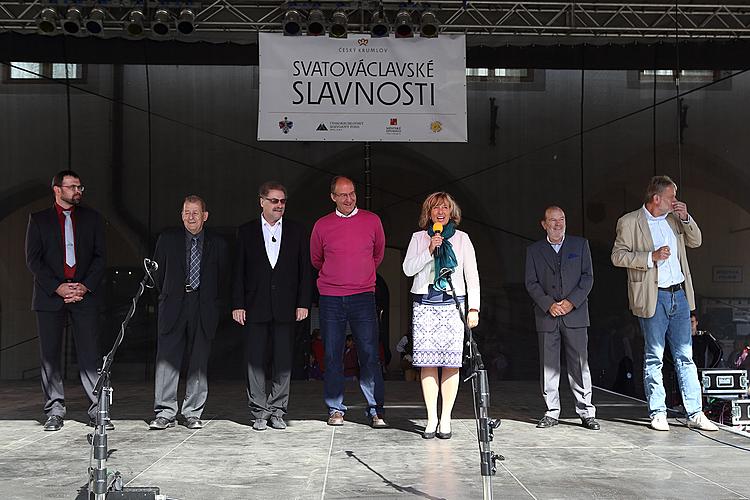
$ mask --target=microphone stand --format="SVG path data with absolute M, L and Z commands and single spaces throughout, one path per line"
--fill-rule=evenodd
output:
M 469 362 L 470 374 L 463 382 L 471 380 L 474 399 L 474 408 L 480 457 L 480 468 L 483 484 L 483 500 L 492 500 L 493 496 L 492 487 L 492 477 L 496 472 L 496 460 L 505 460 L 504 456 L 495 454 L 491 449 L 491 442 L 494 437 L 494 429 L 498 428 L 501 423 L 499 419 L 490 418 L 488 414 L 490 403 L 490 391 L 487 373 L 484 367 L 481 355 L 474 340 L 472 332 L 457 296 L 451 278 L 452 270 L 446 268 L 441 270 L 440 277 L 445 277 L 449 286 L 449 290 L 464 326 L 465 341 L 467 348 L 465 356 Z
M 108 448 L 106 427 L 110 420 L 109 409 L 112 402 L 111 367 L 117 350 L 124 338 L 126 328 L 136 309 L 137 303 L 146 288 L 154 288 L 152 273 L 159 267 L 156 263 L 148 259 L 144 259 L 145 274 L 132 301 L 130 308 L 121 325 L 119 333 L 110 352 L 104 356 L 98 379 L 93 393 L 98 396 L 98 408 L 94 432 L 88 435 L 88 440 L 92 447 L 94 466 L 90 464 L 89 469 L 88 493 L 96 500 L 105 500 L 107 492 L 112 490 L 121 491 L 123 487 L 119 471 L 114 473 L 114 478 L 111 485 L 108 485 L 107 470 Z

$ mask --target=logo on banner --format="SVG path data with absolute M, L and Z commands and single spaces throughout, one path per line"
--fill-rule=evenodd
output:
M 288 134 L 290 130 L 291 130 L 293 126 L 293 122 L 290 120 L 288 120 L 288 117 L 284 117 L 284 119 L 278 122 L 279 127 L 282 131 L 284 134 Z
M 316 131 L 328 131 L 328 129 L 324 123 L 321 123 L 317 126 Z
M 386 135 L 397 136 L 401 135 L 401 126 L 398 125 L 398 119 L 395 117 L 393 117 L 388 120 L 388 124 L 385 129 Z
M 442 131 L 442 123 L 439 121 L 434 121 L 430 124 L 430 128 L 433 133 L 438 133 Z
M 369 45 L 368 44 L 368 39 L 366 38 L 361 38 L 357 40 L 358 45 L 363 46 Z

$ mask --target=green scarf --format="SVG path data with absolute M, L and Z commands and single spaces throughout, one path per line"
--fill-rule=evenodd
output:
M 443 228 L 441 234 L 444 239 L 441 247 L 437 247 L 434 254 L 435 260 L 435 270 L 434 289 L 441 291 L 449 291 L 449 289 L 447 277 L 439 277 L 441 270 L 447 268 L 454 270 L 457 266 L 457 259 L 451 243 L 450 239 L 456 232 L 456 224 L 451 219 Z M 428 227 L 427 232 L 431 238 L 435 233 L 432 227 Z

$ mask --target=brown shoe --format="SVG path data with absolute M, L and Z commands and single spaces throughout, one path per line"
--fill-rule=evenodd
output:
M 386 428 L 389 426 L 388 425 L 381 415 L 374 415 L 371 419 L 371 427 L 374 428 Z
M 344 423 L 344 416 L 341 412 L 335 411 L 329 416 L 329 418 L 326 423 L 330 426 L 342 426 Z

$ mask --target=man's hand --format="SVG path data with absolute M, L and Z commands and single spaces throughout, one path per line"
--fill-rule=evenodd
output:
M 687 222 L 689 218 L 687 207 L 685 203 L 680 201 L 675 200 L 675 201 L 672 205 L 672 210 L 683 222 Z
M 551 316 L 556 317 L 561 316 L 565 314 L 564 310 L 560 303 L 555 302 L 551 305 L 548 311 L 549 312 Z
M 661 247 L 652 253 L 652 259 L 654 264 L 658 264 L 659 261 L 663 261 L 668 259 L 671 254 L 670 247 L 666 245 Z
M 475 310 L 470 310 L 467 315 L 467 320 L 469 328 L 474 328 L 478 326 L 479 320 L 479 312 Z
M 563 311 L 563 314 L 567 314 L 572 311 L 574 307 L 573 303 L 566 299 L 563 299 L 562 301 L 558 303 L 561 307 Z
M 307 318 L 308 316 L 308 309 L 306 308 L 297 308 L 296 311 L 296 321 L 301 321 Z
M 81 301 L 88 290 L 82 283 L 61 283 L 56 290 L 56 293 L 63 299 L 65 303 L 73 303 Z
M 232 317 L 234 321 L 243 326 L 245 325 L 246 317 L 246 310 L 244 309 L 236 309 L 232 311 Z

